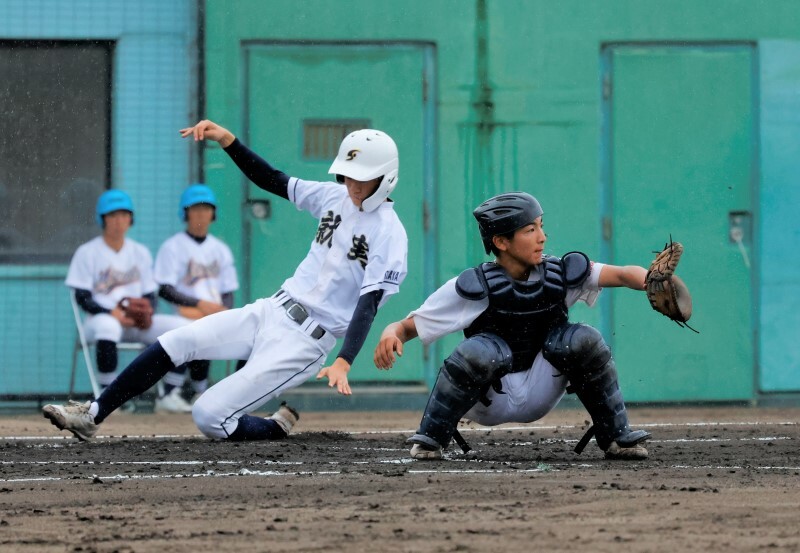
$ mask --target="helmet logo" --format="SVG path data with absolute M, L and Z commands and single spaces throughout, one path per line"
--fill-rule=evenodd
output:
M 355 159 L 355 158 L 360 151 L 359 149 L 353 149 L 348 152 L 346 159 L 347 160 L 349 161 Z

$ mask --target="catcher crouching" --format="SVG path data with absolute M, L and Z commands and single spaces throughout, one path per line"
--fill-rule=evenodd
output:
M 438 459 L 454 437 L 466 452 L 469 448 L 456 430 L 462 417 L 489 426 L 512 422 L 525 423 L 536 421 L 551 411 L 568 391 L 576 394 L 594 423 L 575 449 L 579 454 L 592 436 L 607 459 L 644 460 L 649 455 L 644 443 L 650 436 L 649 432 L 631 429 L 612 354 L 599 331 L 586 324 L 569 322 L 568 309 L 579 300 L 593 306 L 603 287 L 625 287 L 640 291 L 646 290 L 647 268 L 594 263 L 582 252 L 570 252 L 560 257 L 544 255 L 543 211 L 538 201 L 528 193 L 516 192 L 494 196 L 473 210 L 487 255 L 492 252 L 496 260 L 468 269 L 444 284 L 406 318 L 385 327 L 373 358 L 378 369 L 389 369 L 403 350 L 404 343 L 418 336 L 426 345 L 448 334 L 461 331 L 465 338 L 443 363 L 416 433 L 410 438 L 412 459 Z

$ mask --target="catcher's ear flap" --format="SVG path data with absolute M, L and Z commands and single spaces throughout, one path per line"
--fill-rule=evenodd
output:
M 689 320 L 692 314 L 692 299 L 688 288 L 679 276 L 673 274 L 671 280 L 671 285 L 673 286 L 674 290 L 673 296 L 675 300 L 683 323 Z

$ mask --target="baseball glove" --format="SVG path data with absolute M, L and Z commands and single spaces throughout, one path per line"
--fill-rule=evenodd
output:
M 136 327 L 143 329 L 148 329 L 152 324 L 152 319 L 153 311 L 152 306 L 148 300 L 144 298 L 136 298 L 126 297 L 119 302 L 119 306 L 125 314 L 125 316 L 133 320 Z
M 683 252 L 682 244 L 670 240 L 651 263 L 645 279 L 645 290 L 649 301 L 653 309 L 661 313 L 678 324 L 694 330 L 686 324 L 692 314 L 692 299 L 687 286 L 674 272 L 679 262 Z

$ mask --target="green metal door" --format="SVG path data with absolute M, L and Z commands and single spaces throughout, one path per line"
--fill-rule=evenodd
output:
M 626 45 L 607 48 L 604 92 L 607 118 L 606 248 L 614 264 L 648 264 L 653 250 L 662 248 L 671 235 L 687 248 L 678 271 L 693 292 L 694 312 L 690 324 L 701 333 L 694 334 L 652 311 L 643 294 L 622 290 L 611 291 L 608 323 L 625 395 L 631 401 L 724 400 L 752 399 L 754 395 L 754 348 L 752 276 L 753 257 L 753 193 L 757 171 L 754 96 L 754 49 L 749 45 L 647 46 Z
M 385 325 L 402 318 L 423 300 L 423 255 L 429 236 L 423 227 L 426 202 L 426 146 L 430 106 L 426 92 L 426 54 L 424 48 L 411 45 L 350 45 L 250 44 L 245 46 L 246 94 L 244 120 L 246 140 L 250 147 L 287 174 L 310 180 L 328 181 L 333 177 L 326 173 L 346 132 L 364 127 L 384 130 L 396 141 L 400 154 L 400 179 L 392 198 L 409 237 L 408 276 L 401 287 L 401 291 L 380 310 L 367 341 L 350 374 L 350 381 L 400 380 L 421 382 L 425 376 L 421 344 L 409 344 L 401 371 L 377 371 L 372 363 L 372 352 Z M 245 250 L 248 260 L 244 265 L 247 301 L 273 294 L 305 256 L 318 224 L 308 213 L 301 213 L 291 204 L 250 185 L 246 189 L 246 201 L 250 207 L 245 223 Z

